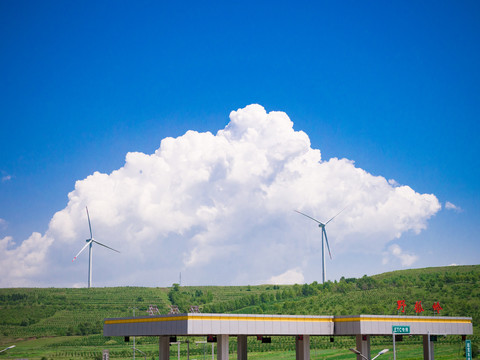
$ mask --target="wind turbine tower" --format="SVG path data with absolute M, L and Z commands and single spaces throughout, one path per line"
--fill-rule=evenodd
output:
M 92 260 L 92 249 L 93 243 L 95 243 L 102 246 L 114 251 L 118 253 L 120 253 L 119 251 L 112 248 L 95 240 L 93 236 L 91 224 L 88 209 L 86 206 L 86 210 L 89 227 L 90 234 L 90 238 L 86 240 L 86 244 L 77 254 L 73 259 L 72 262 L 76 260 L 78 256 L 82 253 L 85 248 L 89 247 L 89 258 L 88 279 L 88 287 L 89 289 L 92 285 L 92 279 L 93 275 L 92 266 L 93 261 Z
M 331 252 L 329 246 L 327 235 L 325 227 L 330 222 L 342 212 L 345 208 L 338 213 L 333 217 L 325 223 L 323 223 L 316 219 L 308 215 L 296 210 L 294 211 L 318 223 L 318 225 L 321 229 L 322 239 L 322 245 L 321 243 L 322 251 L 322 284 L 325 283 L 326 277 L 326 272 L 325 251 L 325 243 L 328 250 L 329 255 L 330 259 L 332 259 Z

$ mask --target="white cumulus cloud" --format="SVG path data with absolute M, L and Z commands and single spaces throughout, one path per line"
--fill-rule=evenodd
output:
M 230 114 L 230 122 L 215 134 L 190 131 L 180 137 L 163 139 L 159 148 L 152 154 L 128 153 L 123 167 L 108 174 L 96 172 L 84 179 L 77 181 L 65 208 L 55 214 L 45 235 L 35 234 L 18 246 L 0 255 L 0 272 L 18 260 L 22 268 L 16 275 L 14 284 L 26 283 L 34 278 L 43 286 L 61 285 L 70 286 L 86 280 L 87 254 L 82 254 L 73 265 L 70 260 L 82 247 L 89 236 L 85 207 L 89 208 L 94 237 L 99 241 L 122 252 L 118 254 L 94 245 L 94 284 L 111 285 L 146 285 L 165 286 L 175 282 L 180 271 L 191 284 L 253 284 L 269 279 L 303 281 L 305 274 L 318 271 L 318 257 L 321 252 L 318 240 L 319 228 L 292 210 L 296 209 L 325 221 L 346 206 L 346 210 L 327 226 L 330 245 L 336 253 L 352 251 L 381 253 L 387 244 L 409 230 L 417 233 L 426 228 L 428 219 L 441 208 L 437 198 L 431 194 L 419 194 L 409 187 L 369 173 L 357 167 L 352 160 L 334 158 L 322 161 L 320 149 L 312 149 L 307 133 L 294 130 L 292 122 L 284 112 L 266 112 L 261 105 L 249 105 Z M 36 269 L 31 262 L 21 264 L 19 257 L 42 253 L 44 266 Z M 11 240 L 4 238 L 2 244 L 12 247 Z
M 35 281 L 32 279 L 37 275 L 39 271 L 45 271 L 45 263 L 47 250 L 52 243 L 53 239 L 47 237 L 35 232 L 29 238 L 25 240 L 18 246 L 14 248 L 14 243 L 12 238 L 8 236 L 0 240 L 0 261 L 1 277 L 0 284 L 5 287 L 36 286 Z
M 398 244 L 391 244 L 393 245 L 389 246 L 388 251 L 384 254 L 383 263 L 385 264 L 389 262 L 392 257 L 397 259 L 400 260 L 401 265 L 404 266 L 410 266 L 414 264 L 418 259 L 418 256 L 414 254 L 404 252 Z

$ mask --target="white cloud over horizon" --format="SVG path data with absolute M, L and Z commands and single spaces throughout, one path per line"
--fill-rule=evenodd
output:
M 273 276 L 266 282 L 269 284 L 280 285 L 284 285 L 303 284 L 305 281 L 304 276 L 300 269 L 296 268 L 297 269 L 291 269 L 277 276 Z
M 401 265 L 405 267 L 413 265 L 418 259 L 418 256 L 412 253 L 408 253 L 402 250 L 402 248 L 397 244 L 393 244 L 388 247 L 388 251 L 384 253 L 384 257 L 382 261 L 385 264 L 389 262 L 392 257 L 397 259 L 400 261 Z
M 268 112 L 258 104 L 231 112 L 229 125 L 216 133 L 189 131 L 181 137 L 163 139 L 159 148 L 152 154 L 133 152 L 126 154 L 125 165 L 109 174 L 96 172 L 84 179 L 77 181 L 65 208 L 54 215 L 45 234 L 35 233 L 16 247 L 10 237 L 0 238 L 0 270 L 4 275 L 0 286 L 21 286 L 32 283 L 42 286 L 75 286 L 86 277 L 87 254 L 82 254 L 73 265 L 70 261 L 89 237 L 85 206 L 89 208 L 95 239 L 121 251 L 119 255 L 103 248 L 94 247 L 94 285 L 170 285 L 180 272 L 187 274 L 191 284 L 255 284 L 266 280 L 302 282 L 317 264 L 320 251 L 318 228 L 307 219 L 294 213 L 294 208 L 325 221 L 347 205 L 346 210 L 327 226 L 330 244 L 336 253 L 352 251 L 381 254 L 389 242 L 409 231 L 418 233 L 426 228 L 428 219 L 439 211 L 441 205 L 433 194 L 419 194 L 409 187 L 370 173 L 355 166 L 353 160 L 333 158 L 322 161 L 320 149 L 312 149 L 307 133 L 293 130 L 293 123 L 284 112 Z M 405 253 L 396 254 L 391 248 L 390 253 L 407 261 Z

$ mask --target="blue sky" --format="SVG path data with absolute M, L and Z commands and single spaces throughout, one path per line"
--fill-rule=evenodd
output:
M 294 130 L 306 132 L 313 148 L 321 151 L 322 160 L 345 157 L 369 173 L 408 186 L 420 194 L 434 194 L 443 208 L 426 221 L 427 228 L 418 234 L 405 230 L 397 241 L 403 250 L 419 257 L 410 267 L 479 263 L 479 180 L 480 51 L 480 5 L 477 1 L 406 2 L 209 2 L 127 2 L 1 1 L 0 6 L 0 73 L 0 116 L 2 127 L 0 134 L 0 238 L 12 237 L 14 249 L 34 232 L 45 234 L 55 213 L 67 207 L 67 194 L 75 189 L 75 184 L 97 171 L 108 174 L 124 166 L 127 152 L 154 153 L 164 138 L 182 136 L 189 130 L 216 133 L 229 123 L 229 112 L 257 103 L 268 111 L 283 111 L 291 118 Z M 372 260 L 345 271 L 340 259 L 331 263 L 333 278 L 377 273 L 406 267 Z M 86 280 L 73 277 L 59 282 L 45 275 L 42 285 L 67 286 Z M 83 242 L 64 247 L 67 259 L 74 255 Z M 344 253 L 343 261 L 363 255 Z M 447 201 L 459 209 L 444 209 Z M 219 283 L 232 283 L 227 279 L 219 279 Z M 393 243 L 384 243 L 383 252 Z M 305 281 L 316 280 L 304 274 Z M 372 259 L 382 256 L 369 253 Z

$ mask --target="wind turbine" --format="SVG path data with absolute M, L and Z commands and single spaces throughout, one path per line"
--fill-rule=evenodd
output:
M 317 225 L 321 228 L 322 236 L 322 283 L 325 283 L 326 272 L 325 255 L 325 247 L 324 243 L 327 243 L 326 244 L 330 258 L 331 259 L 332 259 L 325 227 L 330 222 L 342 212 L 346 209 L 344 208 L 338 213 L 333 217 L 325 223 L 323 223 L 316 219 L 310 216 L 299 211 L 295 210 L 294 211 L 309 218 L 309 219 L 313 220 L 319 224 Z
M 75 261 L 78 256 L 82 253 L 85 248 L 89 247 L 89 259 L 88 280 L 88 288 L 90 288 L 92 284 L 92 274 L 93 276 L 92 267 L 92 247 L 93 243 L 95 243 L 102 246 L 114 251 L 120 253 L 119 251 L 114 249 L 99 242 L 94 239 L 93 236 L 90 219 L 88 209 L 86 206 L 86 210 L 88 221 L 90 233 L 90 238 L 86 240 L 87 244 L 81 249 L 73 259 L 72 262 Z

